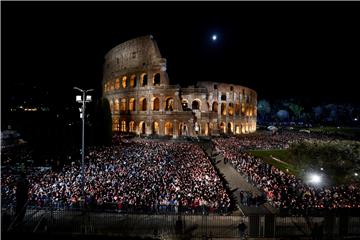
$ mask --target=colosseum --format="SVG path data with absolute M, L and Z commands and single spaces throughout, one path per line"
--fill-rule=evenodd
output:
M 256 131 L 257 93 L 253 90 L 243 86 L 218 82 L 200 81 L 194 85 L 183 88 L 178 85 L 170 85 L 169 77 L 166 71 L 166 59 L 162 58 L 156 42 L 153 37 L 149 35 L 127 41 L 111 49 L 105 56 L 103 83 L 103 96 L 109 100 L 112 114 L 113 131 L 128 132 L 145 135 L 171 136 L 175 138 L 182 136 L 211 136 L 223 134 L 245 134 Z

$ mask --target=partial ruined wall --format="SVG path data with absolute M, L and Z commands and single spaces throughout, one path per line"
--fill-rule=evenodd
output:
M 112 114 L 114 131 L 129 132 L 148 135 L 152 134 L 177 136 L 181 135 L 190 136 L 199 135 L 238 134 L 256 131 L 257 93 L 253 90 L 239 85 L 200 81 L 194 86 L 181 89 L 178 85 L 169 85 L 169 80 L 166 70 L 166 59 L 162 57 L 155 41 L 152 36 L 143 36 L 123 43 L 110 50 L 105 56 L 103 86 L 103 96 L 109 100 Z

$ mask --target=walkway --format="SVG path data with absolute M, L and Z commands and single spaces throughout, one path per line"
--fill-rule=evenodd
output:
M 230 163 L 224 164 L 223 158 L 222 154 L 218 154 L 215 159 L 217 167 L 224 177 L 228 183 L 231 191 L 233 193 L 242 216 L 243 215 L 247 215 L 245 216 L 256 214 L 260 214 L 262 215 L 272 213 L 276 213 L 277 210 L 268 203 L 266 203 L 258 207 L 254 206 L 247 206 L 240 203 L 239 191 L 247 191 L 251 192 L 256 195 L 260 195 L 261 194 L 260 190 L 253 186 L 252 184 L 248 183 L 246 179 L 234 169 Z M 208 143 L 201 143 L 209 157 L 213 156 L 212 145 Z

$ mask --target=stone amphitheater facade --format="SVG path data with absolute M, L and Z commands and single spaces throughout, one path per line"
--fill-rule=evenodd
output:
M 103 83 L 103 97 L 109 99 L 112 115 L 113 131 L 128 132 L 147 135 L 171 136 L 175 138 L 179 136 L 207 136 L 223 134 L 244 134 L 256 131 L 257 93 L 253 90 L 243 86 L 218 82 L 200 81 L 193 86 L 182 88 L 178 85 L 171 85 L 166 70 L 166 59 L 162 58 L 155 39 L 151 35 L 137 38 L 127 41 L 111 49 L 105 56 Z

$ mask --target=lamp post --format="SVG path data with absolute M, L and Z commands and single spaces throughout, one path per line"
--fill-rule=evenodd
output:
M 79 95 L 76 96 L 76 100 L 78 103 L 82 103 L 82 108 L 78 110 L 80 110 L 80 118 L 82 118 L 82 146 L 81 155 L 82 153 L 81 171 L 82 183 L 81 181 L 82 187 L 81 185 L 83 199 L 84 203 L 83 206 L 85 206 L 85 183 L 84 164 L 84 156 L 85 152 L 84 145 L 85 123 L 85 116 L 86 118 L 85 111 L 85 103 L 90 102 L 91 100 L 91 95 L 86 95 L 87 92 L 90 92 L 95 90 L 93 89 L 84 90 L 77 87 L 72 88 L 79 91 L 83 94 L 81 95 L 83 96 Z

